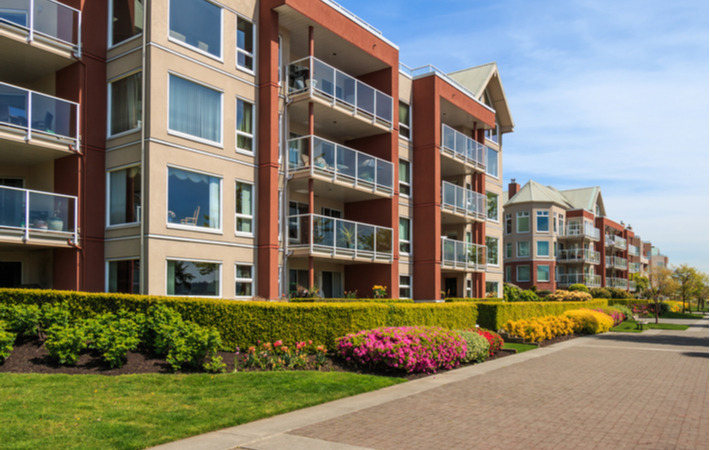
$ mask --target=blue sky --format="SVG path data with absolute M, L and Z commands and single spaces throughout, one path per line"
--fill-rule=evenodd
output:
M 504 0 L 482 2 L 475 0 L 404 1 L 344 0 L 338 2 L 380 30 L 400 47 L 400 60 L 411 67 L 433 64 L 447 73 L 496 60 L 516 125 L 515 132 L 504 136 L 504 179 L 516 178 L 522 185 L 530 179 L 562 189 L 600 185 L 609 218 L 631 224 L 638 235 L 655 243 L 674 265 L 687 263 L 707 272 L 709 257 L 709 76 L 709 30 L 707 1 L 544 1 Z

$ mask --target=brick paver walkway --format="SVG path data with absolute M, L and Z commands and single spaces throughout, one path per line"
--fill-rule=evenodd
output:
M 291 435 L 379 450 L 454 449 L 577 449 L 709 449 L 708 395 L 708 332 L 706 324 L 699 332 L 651 331 L 640 334 L 608 334 L 551 354 L 396 400 L 291 431 Z

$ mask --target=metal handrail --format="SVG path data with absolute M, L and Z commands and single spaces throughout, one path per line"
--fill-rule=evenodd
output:
M 462 187 L 446 181 L 442 181 L 441 197 L 442 209 L 448 209 L 455 213 L 462 214 L 467 217 L 472 216 L 477 219 L 487 220 L 487 197 L 479 193 Z M 446 194 L 453 194 L 453 201 L 446 198 L 451 196 Z
M 568 249 L 566 250 L 560 250 L 558 256 L 558 261 L 565 261 L 570 262 L 579 261 L 590 262 L 594 264 L 600 264 L 600 253 L 598 252 L 587 249 Z
M 613 246 L 618 248 L 624 250 L 627 248 L 627 240 L 618 236 L 614 235 L 615 236 L 606 235 L 605 242 L 606 246 Z
M 558 274 L 557 280 L 558 284 L 562 285 L 583 284 L 589 287 L 601 287 L 601 276 L 597 275 L 580 273 L 574 274 Z
M 4 26 L 9 26 L 21 29 L 27 31 L 27 40 L 30 44 L 38 37 L 51 40 L 68 46 L 75 51 L 77 57 L 80 58 L 82 49 L 81 32 L 82 22 L 82 12 L 79 10 L 54 0 L 28 0 L 29 5 L 24 12 L 26 13 L 27 21 L 25 25 L 5 19 L 0 18 L 0 24 Z M 44 14 L 51 15 L 52 9 L 47 7 L 45 7 L 53 4 L 56 9 L 56 17 L 50 17 L 49 23 L 54 25 L 62 23 L 62 17 L 65 22 L 68 14 L 71 15 L 71 40 L 65 39 L 59 36 L 63 30 L 58 30 L 55 36 L 37 26 L 37 14 Z M 18 7 L 14 1 L 10 5 L 14 11 L 23 12 L 23 8 Z M 6 0 L 0 0 L 0 7 L 5 6 Z M 77 17 L 75 28 L 73 17 L 75 13 Z M 60 11 L 66 11 L 66 13 L 60 13 Z M 40 7 L 36 7 L 38 3 Z M 62 27 L 57 26 L 58 29 Z
M 26 242 L 31 239 L 31 232 L 41 232 L 51 238 L 52 235 L 71 239 L 74 245 L 78 244 L 78 211 L 77 204 L 78 200 L 76 196 L 67 195 L 27 189 L 4 186 L 0 186 L 0 196 L 2 208 L 0 212 L 0 229 L 16 230 L 23 233 L 23 240 Z M 47 208 L 32 210 L 34 196 L 50 197 L 52 202 L 51 209 L 52 217 L 48 217 L 50 213 Z M 67 199 L 66 213 L 62 215 L 61 202 L 55 206 L 54 199 Z M 73 200 L 73 227 L 69 227 L 68 223 L 70 218 L 69 207 Z M 50 228 L 50 223 L 53 219 L 60 222 L 61 229 Z M 46 217 L 39 219 L 33 218 L 33 213 L 44 213 Z M 20 193 L 14 199 L 5 197 L 14 191 Z M 18 213 L 14 218 L 11 209 Z M 22 201 L 21 206 L 13 201 Z M 44 221 L 44 225 L 38 224 Z
M 606 256 L 606 266 L 612 266 L 615 268 L 623 270 L 627 269 L 627 265 L 628 263 L 626 259 L 618 257 Z
M 470 243 L 442 237 L 441 240 L 442 250 L 442 265 L 449 267 L 479 270 L 486 270 L 487 264 L 487 248 L 485 245 Z
M 628 289 L 628 280 L 626 279 L 613 277 L 609 277 L 605 280 L 607 280 L 607 286 L 617 288 Z
M 445 124 L 442 124 L 441 145 L 441 153 L 448 153 L 456 159 L 463 159 L 465 163 L 475 166 L 485 171 L 487 166 L 487 152 L 488 147 Z
M 560 235 L 564 237 L 587 237 L 596 240 L 600 240 L 600 232 L 599 228 L 594 227 L 586 223 L 583 226 L 567 225 Z

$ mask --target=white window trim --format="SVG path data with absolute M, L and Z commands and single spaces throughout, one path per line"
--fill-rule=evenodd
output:
M 137 39 L 141 37 L 143 33 L 139 33 L 129 38 L 118 43 L 113 43 L 113 32 L 112 34 L 113 26 L 112 28 L 113 8 L 114 0 L 109 0 L 108 7 L 108 14 L 107 21 L 108 19 L 107 36 L 107 43 L 108 45 L 107 50 L 112 50 L 112 49 L 130 42 Z M 145 13 L 145 4 L 144 6 L 144 15 Z
M 108 230 L 133 227 L 140 225 L 143 215 L 142 203 L 141 208 L 140 220 L 135 222 L 126 222 L 126 223 L 110 225 L 110 173 L 141 166 L 141 163 L 131 163 L 129 164 L 109 169 L 106 172 L 106 200 L 105 229 Z M 143 199 L 143 186 L 141 186 L 141 204 Z
M 412 190 L 411 180 L 412 176 L 412 163 L 408 160 L 400 157 L 398 162 L 401 161 L 406 162 L 409 169 L 408 171 L 409 173 L 409 177 L 410 182 L 404 182 L 400 180 L 398 180 L 399 185 L 403 184 L 409 187 L 410 194 L 402 194 L 401 188 L 400 190 L 399 188 L 399 193 L 400 197 L 405 198 L 411 198 Z M 399 177 L 399 172 L 398 174 L 398 179 Z
M 107 115 L 106 122 L 107 120 L 106 139 L 110 140 L 141 131 L 143 120 L 143 99 L 141 99 L 141 114 L 140 121 L 141 125 L 115 134 L 111 134 L 111 121 L 112 101 L 113 103 L 111 85 L 115 82 L 133 75 L 142 72 L 142 68 L 137 68 L 108 80 L 107 99 Z
M 398 236 L 398 240 L 400 244 L 399 249 L 400 247 L 399 253 L 400 255 L 409 256 L 411 255 L 412 251 L 412 240 L 411 242 L 412 234 L 412 220 L 408 217 L 399 216 L 399 220 L 403 219 L 407 220 L 408 224 L 410 240 L 405 240 L 400 237 L 402 236 Z M 408 243 L 409 245 L 410 251 L 408 252 L 402 252 L 401 249 L 401 243 Z
M 506 266 L 504 270 L 504 282 L 512 282 L 512 267 L 510 266 Z
M 166 164 L 166 193 L 165 212 L 166 228 L 212 234 L 223 234 L 223 225 L 224 213 L 223 209 L 224 201 L 223 176 L 191 168 L 188 168 L 171 164 Z M 172 168 L 205 175 L 217 178 L 220 180 L 220 213 L 219 228 L 217 229 L 177 224 L 168 222 L 169 202 L 169 169 Z
M 472 298 L 473 294 L 473 280 L 470 278 L 466 278 L 465 293 L 466 298 Z
M 514 256 L 513 247 L 512 243 L 508 242 L 509 243 L 505 243 L 505 248 L 504 259 L 512 259 Z M 508 248 L 510 248 L 510 256 L 508 256 Z
M 541 240 L 539 241 L 535 241 L 536 245 L 536 253 L 535 251 L 536 257 L 543 258 L 550 258 L 550 241 L 545 240 Z M 540 243 L 543 242 L 547 243 L 548 247 L 548 254 L 546 255 L 540 254 L 539 251 Z
M 407 102 L 403 100 L 399 99 L 399 102 L 406 104 L 409 109 L 409 124 L 404 124 L 400 122 L 398 117 L 399 128 L 401 129 L 402 125 L 409 130 L 409 136 L 408 138 L 401 135 L 398 129 L 398 137 L 407 141 L 412 141 L 412 128 L 411 124 L 412 120 L 412 108 L 411 103 Z M 399 103 L 398 104 L 398 116 L 399 114 Z
M 505 219 L 504 225 L 505 231 L 505 235 L 509 235 L 512 234 L 513 224 L 513 219 L 512 214 L 505 214 L 504 221 Z M 507 220 L 510 219 L 511 223 L 511 230 L 512 231 L 508 232 L 507 227 Z
M 257 112 L 255 103 L 242 97 L 237 96 L 235 104 L 235 149 L 237 153 L 239 153 L 250 156 L 254 156 L 255 154 L 256 141 L 254 133 L 256 128 L 255 117 Z M 245 133 L 237 129 L 238 104 L 239 100 L 252 106 L 252 117 L 251 124 L 252 134 Z M 238 147 L 238 137 L 240 135 L 251 139 L 253 149 L 249 150 Z M 281 162 L 280 156 L 278 161 Z M 279 142 L 282 141 L 280 137 Z
M 550 220 L 550 216 L 549 211 L 536 211 L 535 218 L 535 229 L 537 233 L 549 234 L 551 233 Z M 539 229 L 538 224 L 538 217 L 547 217 L 548 221 L 548 227 L 547 231 L 541 230 Z
M 258 36 L 256 28 L 256 23 L 241 16 L 237 14 L 236 19 L 235 28 L 236 38 L 235 47 L 236 51 L 235 56 L 235 67 L 239 70 L 254 76 L 257 71 L 239 65 L 239 54 L 241 53 L 252 58 L 252 64 L 254 68 L 256 68 L 258 62 L 257 60 L 256 53 L 258 46 L 256 45 Z M 238 25 L 240 19 L 251 24 L 252 26 L 252 41 L 254 45 L 253 53 L 250 53 L 245 50 L 239 48 L 238 41 Z M 281 44 L 281 37 L 279 34 L 279 44 Z M 279 45 L 279 52 L 281 48 L 281 45 Z
M 488 172 L 488 166 L 489 168 L 488 159 L 488 150 L 486 150 L 486 171 L 485 173 L 489 176 L 497 180 L 501 179 L 500 178 L 500 171 L 499 166 L 500 160 L 499 151 L 493 148 L 487 146 L 487 148 L 489 148 L 496 153 L 496 166 L 498 169 L 495 175 L 492 174 Z M 495 144 L 495 145 L 499 145 L 493 141 L 488 140 L 491 142 Z
M 220 39 L 220 54 L 218 57 L 210 53 L 174 38 L 170 34 L 171 30 L 170 17 L 170 11 L 172 0 L 168 0 L 167 15 L 167 35 L 168 41 L 178 45 L 196 52 L 197 53 L 205 56 L 211 59 L 224 63 L 223 54 L 224 56 L 224 6 L 210 0 L 201 0 L 212 4 L 220 9 L 220 29 L 219 33 Z
M 487 265 L 495 267 L 500 267 L 500 238 L 493 236 L 486 236 L 486 239 L 490 238 L 491 239 L 495 239 L 496 241 L 496 248 L 497 246 L 496 253 L 497 257 L 496 259 L 496 263 L 490 263 L 488 259 L 489 253 L 487 248 L 487 252 L 486 259 Z
M 183 297 L 206 298 L 222 298 L 223 282 L 223 262 L 215 260 L 208 260 L 193 258 L 189 259 L 176 257 L 166 257 L 165 268 L 165 296 L 174 297 Z M 217 264 L 219 268 L 219 282 L 217 295 L 213 296 L 209 295 L 194 295 L 172 294 L 174 295 L 167 294 L 168 270 L 168 261 L 179 261 L 197 263 L 195 262 L 204 263 L 210 263 Z
M 530 241 L 518 241 L 516 244 L 516 254 L 517 258 L 530 258 L 532 254 L 530 247 Z M 528 255 L 521 255 L 520 252 L 520 245 L 518 245 L 522 243 L 528 243 Z
M 224 148 L 223 144 L 224 138 L 224 90 L 184 75 L 172 71 L 168 71 L 167 98 L 167 131 L 168 135 L 176 136 L 185 139 L 219 148 Z M 174 76 L 194 83 L 220 93 L 220 141 L 213 141 L 195 136 L 175 130 L 170 129 L 170 76 Z
M 235 236 L 244 237 L 250 237 L 250 238 L 255 236 L 254 230 L 255 226 L 254 212 L 255 208 L 254 202 L 255 194 L 255 187 L 253 182 L 246 181 L 237 179 L 235 182 L 235 219 L 234 224 L 235 232 Z M 236 195 L 237 183 L 247 184 L 251 186 L 251 215 L 242 214 L 236 212 Z M 251 227 L 252 231 L 251 233 L 243 232 L 237 230 L 237 218 L 249 219 L 253 222 Z M 281 191 L 279 189 L 279 194 Z
M 527 267 L 529 272 L 530 272 L 530 265 L 518 265 L 520 266 L 516 266 L 516 282 L 530 282 L 530 275 L 527 280 L 521 280 L 519 274 L 519 269 L 522 267 Z
M 532 229 L 531 220 L 531 216 L 529 211 L 518 211 L 520 212 L 516 212 L 515 223 L 515 230 L 517 234 L 526 234 L 531 233 Z M 528 231 L 523 231 L 521 232 L 519 228 L 519 219 L 525 217 L 529 218 L 528 219 Z M 527 213 L 527 216 L 522 214 Z
M 134 256 L 132 257 L 105 258 L 105 273 L 104 292 L 109 293 L 108 289 L 109 285 L 109 263 L 113 262 L 126 261 L 140 261 L 140 256 Z
M 542 267 L 547 267 L 548 273 L 548 279 L 546 280 L 540 280 L 538 277 L 538 273 L 537 269 L 536 272 L 535 276 L 536 282 L 551 282 L 552 276 L 551 270 L 549 265 L 538 265 L 537 268 L 538 269 Z
M 499 209 L 500 201 L 500 195 L 494 192 L 486 190 L 486 199 L 488 203 L 488 198 L 487 198 L 489 193 L 496 196 L 496 219 L 491 219 L 487 213 L 486 219 L 491 222 L 498 223 L 500 223 L 500 207 Z
M 408 297 L 399 297 L 402 298 L 411 299 L 413 298 L 412 279 L 412 275 L 409 275 L 399 274 L 400 279 L 399 280 L 399 289 L 401 290 L 402 288 L 409 289 L 409 292 L 410 296 Z M 401 283 L 401 277 L 407 277 L 409 280 L 409 284 L 403 285 Z
M 234 267 L 234 278 L 235 288 L 234 299 L 250 299 L 254 297 L 255 291 L 255 287 L 254 282 L 255 278 L 254 265 L 253 263 L 247 263 L 235 262 Z M 247 283 L 247 282 L 251 283 L 251 288 L 252 296 L 241 296 L 236 294 L 236 282 Z M 238 266 L 247 266 L 251 267 L 251 278 L 238 278 L 237 275 L 238 272 L 237 269 Z

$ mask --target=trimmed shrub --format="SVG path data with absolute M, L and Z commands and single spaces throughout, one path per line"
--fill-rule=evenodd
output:
M 522 289 L 515 285 L 510 283 L 504 283 L 504 301 L 509 302 L 515 302 L 519 301 L 520 294 L 522 291 Z
M 610 299 L 611 297 L 611 292 L 605 288 L 592 288 L 589 292 L 592 296 L 594 298 L 599 298 Z
M 483 362 L 490 352 L 490 343 L 486 338 L 475 331 L 457 330 L 455 331 L 466 341 L 466 353 L 463 359 L 463 363 L 479 362 L 477 363 Z
M 523 338 L 527 341 L 532 342 L 537 342 L 563 335 L 568 335 L 573 333 L 574 322 L 566 316 L 562 315 L 560 316 L 547 316 L 529 319 L 529 320 L 508 321 L 505 326 L 506 331 L 511 335 Z
M 589 289 L 583 284 L 572 284 L 569 288 L 568 290 L 572 292 L 578 291 L 580 292 L 589 293 Z
M 611 297 L 611 298 L 616 299 L 632 299 L 633 297 L 630 293 L 625 290 L 619 288 L 607 287 L 609 288 L 605 288 L 610 291 Z
M 520 292 L 519 299 L 520 302 L 536 302 L 540 301 L 540 299 L 537 294 L 533 291 L 529 290 L 524 290 Z
M 563 314 L 574 321 L 574 331 L 578 333 L 591 334 L 596 334 L 609 331 L 613 325 L 613 321 L 611 317 L 603 313 L 587 309 L 579 309 L 577 310 L 567 311 Z
M 45 346 L 52 358 L 62 365 L 74 365 L 78 361 L 81 351 L 85 349 L 87 345 L 86 327 L 82 325 L 54 325 L 48 331 Z
M 466 356 L 466 342 L 457 332 L 437 327 L 384 327 L 370 330 L 365 330 L 339 338 L 337 344 L 337 353 L 348 361 L 371 369 L 403 371 L 409 373 L 433 373 L 442 368 L 449 369 L 456 367 Z
M 591 301 L 581 302 L 521 302 L 515 303 L 499 302 L 485 302 L 477 303 L 478 309 L 478 322 L 481 327 L 494 330 L 499 330 L 509 321 L 514 321 L 522 319 L 527 319 L 552 315 L 557 316 L 568 310 L 584 308 L 603 307 L 609 306 L 606 299 L 596 299 Z
M 114 368 L 123 366 L 127 359 L 127 352 L 135 350 L 141 342 L 141 327 L 134 321 L 124 317 L 120 318 L 110 312 L 85 321 L 86 335 L 88 342 L 88 348 L 96 350 L 101 353 L 103 360 L 108 363 L 110 367 Z
M 396 299 L 374 298 L 292 298 L 288 300 L 291 303 L 383 303 L 387 304 L 392 303 L 406 303 L 411 304 L 415 301 L 411 299 Z
M 449 303 L 450 302 L 500 302 L 504 300 L 500 298 L 491 297 L 487 297 L 489 298 L 447 298 L 446 297 L 445 302 Z
M 45 340 L 47 330 L 54 325 L 66 326 L 69 322 L 69 312 L 67 306 L 63 304 L 45 304 L 41 305 L 31 304 L 17 304 L 13 305 L 1 305 L 0 314 L 0 319 L 6 320 L 8 329 L 14 331 L 18 334 L 24 336 L 28 336 L 32 335 L 36 336 L 41 340 Z
M 588 293 L 580 291 L 569 291 L 560 289 L 546 298 L 549 301 L 588 301 L 594 298 Z
M 632 309 L 634 305 L 641 306 L 647 306 L 655 304 L 650 300 L 626 299 L 621 299 L 613 298 L 608 301 L 608 305 L 611 306 L 624 305 Z
M 492 331 L 480 328 L 476 328 L 475 331 L 482 336 L 488 340 L 489 344 L 489 355 L 492 356 L 499 350 L 501 349 L 504 344 L 502 337 L 497 333 Z
M 542 299 L 544 299 L 553 293 L 549 290 L 541 290 L 536 292 L 538 296 Z
M 10 332 L 6 330 L 6 326 L 7 326 L 5 322 L 0 321 L 0 362 L 4 361 L 10 354 L 13 348 L 14 341 L 15 343 L 16 334 Z

